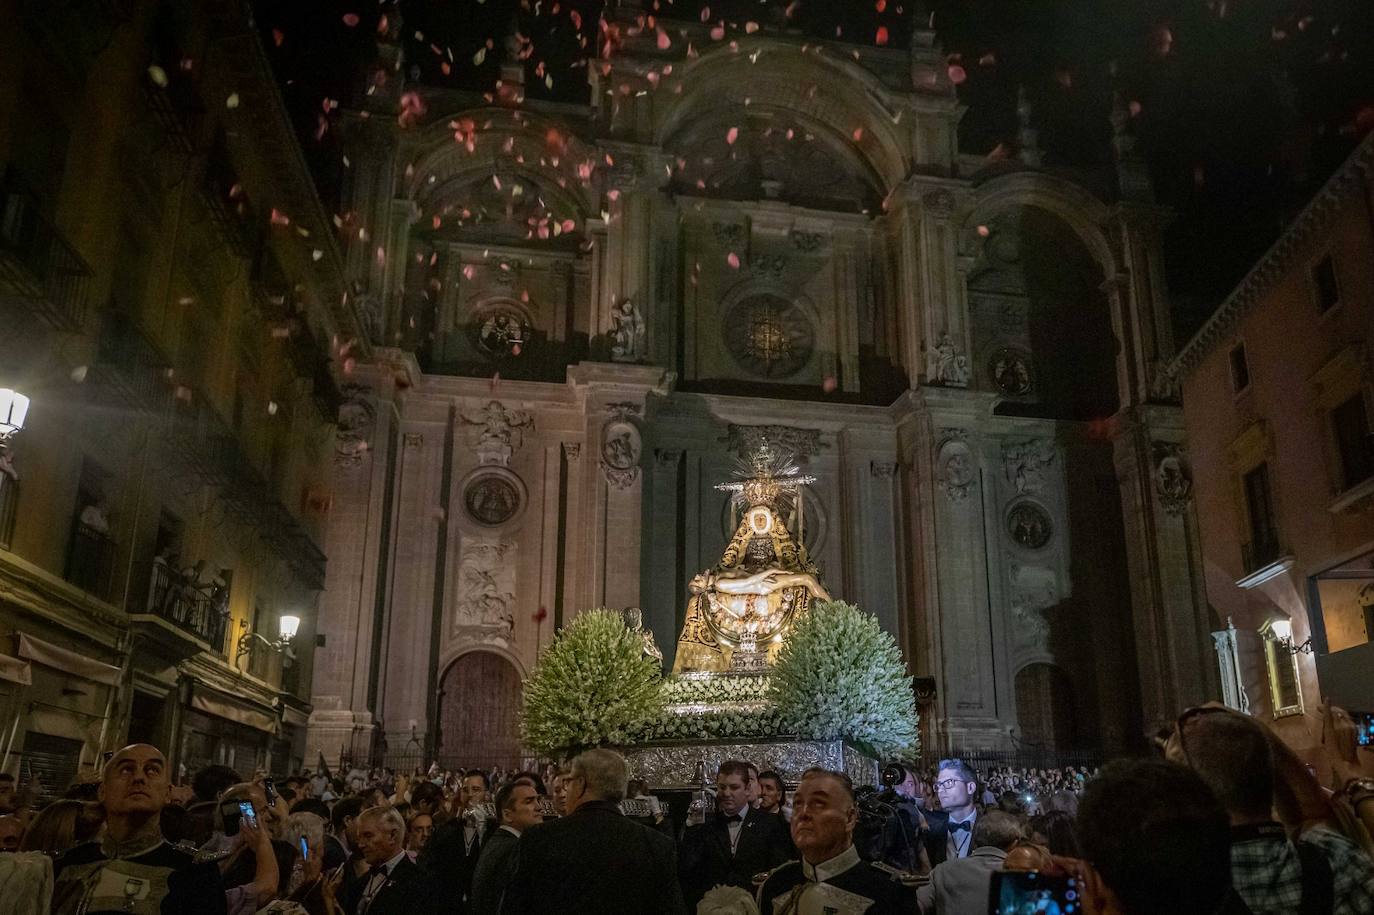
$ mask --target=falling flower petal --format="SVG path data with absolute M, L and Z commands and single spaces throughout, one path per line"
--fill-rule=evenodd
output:
M 355 13 L 350 12 L 343 15 L 342 18 L 344 25 L 350 28 L 356 27 L 360 21 L 360 17 Z
M 730 252 L 727 257 L 727 262 L 732 269 L 739 269 L 740 265 L 740 259 L 736 253 Z
M 169 82 L 166 72 L 163 68 L 157 65 L 151 65 L 148 69 L 148 74 L 151 81 L 160 88 L 166 88 Z
M 731 126 L 727 132 L 726 138 L 727 144 L 732 145 L 735 143 L 738 137 L 738 128 Z

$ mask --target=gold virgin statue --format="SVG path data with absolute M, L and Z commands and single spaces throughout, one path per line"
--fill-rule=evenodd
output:
M 733 492 L 736 504 L 744 507 L 743 515 L 717 566 L 694 577 L 688 586 L 691 593 L 672 673 L 764 670 L 770 667 L 796 620 L 808 610 L 813 599 L 831 599 L 819 580 L 819 571 L 808 556 L 804 545 L 789 531 L 782 514 L 789 500 L 800 517 L 801 487 L 814 479 L 797 476 L 795 468 L 777 470 L 778 456 L 765 442 L 751 458 L 752 476 L 742 481 L 717 485 L 717 489 Z

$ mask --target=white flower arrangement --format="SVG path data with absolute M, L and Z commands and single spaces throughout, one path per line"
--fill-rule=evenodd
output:
M 918 717 L 910 679 L 896 641 L 880 627 L 876 619 L 850 604 L 838 601 L 819 601 L 801 618 L 779 652 L 770 680 L 772 698 L 786 731 L 810 739 L 845 739 L 881 758 L 913 760 L 919 750 Z
M 560 631 L 542 654 L 525 684 L 521 720 L 522 736 L 527 747 L 543 755 L 571 755 L 585 747 L 623 744 L 660 716 L 663 705 L 662 678 L 659 660 L 645 655 L 643 635 L 629 629 L 618 612 L 598 608 L 582 613 Z

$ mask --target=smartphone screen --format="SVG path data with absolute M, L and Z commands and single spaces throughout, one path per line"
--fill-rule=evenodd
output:
M 255 811 L 251 802 L 247 801 L 241 801 L 238 806 L 244 821 L 248 824 L 250 828 L 257 829 L 257 819 Z
M 1374 713 L 1352 713 L 1352 717 L 1357 727 L 1357 736 L 1358 746 L 1365 747 L 1374 747 Z
M 269 776 L 263 779 L 264 792 L 269 806 L 274 806 L 276 802 L 277 796 L 274 779 Z
M 1077 879 L 1070 877 L 1053 876 L 1032 872 L 999 872 L 994 874 L 990 899 L 989 915 L 1065 915 L 1082 912 L 1082 903 Z
M 308 861 L 309 857 L 308 847 L 306 838 L 303 836 L 299 838 L 299 843 L 302 859 Z

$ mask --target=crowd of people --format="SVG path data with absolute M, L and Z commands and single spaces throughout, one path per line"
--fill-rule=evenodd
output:
M 35 811 L 19 804 L 13 779 L 0 776 L 0 852 L 0 903 L 0 913 L 87 915 L 116 912 L 347 915 L 428 915 L 432 913 L 696 913 L 973 915 L 1084 912 L 1100 915 L 1325 913 L 1374 915 L 1374 778 L 1373 754 L 1357 749 L 1349 718 L 1328 709 L 1328 761 L 1314 773 L 1258 720 L 1220 706 L 1190 708 L 1160 740 L 1160 758 L 1118 760 L 1093 773 L 1077 769 L 975 771 L 960 759 L 942 760 L 928 772 L 885 769 L 881 786 L 855 787 L 846 774 L 811 768 L 794 784 L 745 760 L 722 762 L 711 790 L 697 794 L 681 823 L 613 750 L 588 750 L 563 767 L 538 771 L 396 774 L 383 770 L 333 780 L 322 772 L 246 779 L 224 766 L 209 766 L 178 787 L 161 750 L 141 743 L 113 753 L 98 779 Z

